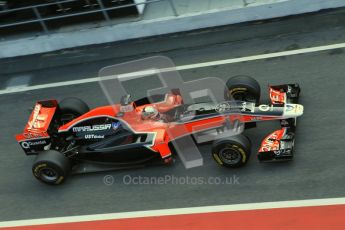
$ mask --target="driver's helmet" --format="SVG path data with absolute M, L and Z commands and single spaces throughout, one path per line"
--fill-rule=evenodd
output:
M 154 120 L 158 120 L 160 117 L 160 115 L 157 109 L 156 109 L 152 106 L 146 106 L 142 111 L 142 119 L 145 120 L 150 119 Z

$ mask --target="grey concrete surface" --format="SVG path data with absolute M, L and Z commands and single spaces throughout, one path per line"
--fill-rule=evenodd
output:
M 187 31 L 250 21 L 261 20 L 313 12 L 325 9 L 341 7 L 345 7 L 345 2 L 342 0 L 276 0 L 272 1 L 256 1 L 256 3 L 233 8 L 233 5 L 227 8 L 184 14 L 177 17 L 174 16 L 170 17 L 132 22 L 97 28 L 87 29 L 80 31 L 73 31 L 64 33 L 60 33 L 0 42 L 0 58 L 13 57 L 54 51 L 64 49 L 126 40 Z
M 171 0 L 173 6 L 170 5 L 169 1 L 162 1 L 150 4 L 147 5 L 143 17 L 144 20 L 156 19 L 174 16 L 175 11 L 171 8 L 173 7 L 175 8 L 177 15 L 184 15 L 194 13 L 198 13 L 227 8 L 241 8 L 245 6 L 245 0 L 230 0 L 232 1 L 224 0 Z M 257 3 L 259 2 L 264 3 L 273 3 L 268 0 L 259 0 L 253 2 Z
M 169 35 L 154 37 L 150 38 L 83 47 L 41 54 L 12 58 L 0 59 L 0 77 L 4 78 L 12 74 L 31 74 L 32 71 L 44 69 L 51 69 L 48 76 L 56 73 L 55 68 L 59 67 L 65 69 L 67 65 L 70 72 L 63 71 L 64 75 L 59 74 L 61 78 L 66 79 L 73 78 L 74 75 L 83 76 L 80 72 L 84 72 L 84 76 L 95 75 L 95 71 L 91 70 L 97 61 L 100 68 L 106 64 L 111 64 L 120 60 L 129 60 L 141 56 L 153 55 L 163 52 L 178 52 L 179 50 L 187 48 L 193 52 L 201 47 L 212 45 L 212 47 L 231 42 L 236 43 L 241 43 L 246 40 L 253 39 L 259 40 L 268 37 L 311 33 L 317 31 L 327 37 L 328 28 L 332 28 L 334 32 L 339 34 L 338 39 L 342 38 L 342 31 L 336 32 L 337 28 L 342 28 L 345 23 L 345 8 L 306 15 L 300 15 L 287 18 L 232 25 Z M 255 46 L 251 50 L 243 49 L 243 53 L 237 53 L 241 50 L 230 50 L 225 53 L 237 56 L 246 55 L 251 53 L 245 51 L 251 51 L 253 55 L 260 46 Z M 323 43 L 317 40 L 319 36 L 315 35 L 315 42 Z M 75 67 L 71 72 L 71 64 Z M 44 73 L 44 71 L 36 71 L 36 73 Z M 212 58 L 212 52 L 208 55 Z
M 97 83 L 54 88 L 0 96 L 1 111 L 0 118 L 2 133 L 0 140 L 0 213 L 0 220 L 10 220 L 116 212 L 197 206 L 285 200 L 339 197 L 345 196 L 344 143 L 342 139 L 345 128 L 343 121 L 345 95 L 343 91 L 345 84 L 345 49 L 328 51 L 226 65 L 201 68 L 180 72 L 186 81 L 205 77 L 218 77 L 224 80 L 233 75 L 244 74 L 254 76 L 262 86 L 263 101 L 267 101 L 266 85 L 297 82 L 302 86 L 301 102 L 305 107 L 305 114 L 298 122 L 298 126 L 294 161 L 274 164 L 258 164 L 254 152 L 247 166 L 237 170 L 231 170 L 219 167 L 211 158 L 209 145 L 199 146 L 206 162 L 203 167 L 186 170 L 178 160 L 172 167 L 157 167 L 73 176 L 64 185 L 56 187 L 44 185 L 35 180 L 31 174 L 32 158 L 26 157 L 14 139 L 14 135 L 21 131 L 28 118 L 27 108 L 31 107 L 36 100 L 48 98 L 60 99 L 70 96 L 81 97 L 93 108 L 107 103 Z M 177 65 L 286 50 L 344 42 L 344 26 L 316 27 L 312 30 L 304 33 L 282 35 L 277 33 L 270 36 L 227 43 L 213 44 L 209 38 L 216 35 L 221 35 L 222 31 L 211 31 L 197 36 L 204 45 L 194 48 L 187 48 L 158 53 L 171 57 Z M 158 185 L 127 185 L 122 182 L 125 175 L 154 177 L 172 175 L 181 177 L 190 176 L 206 178 L 217 177 L 224 179 L 234 176 L 239 177 L 239 184 L 229 185 L 192 185 L 176 185 L 172 184 Z M 99 68 L 102 62 L 90 62 L 81 67 L 71 66 L 52 69 L 43 69 L 32 72 L 31 85 L 83 78 L 88 73 L 94 74 Z M 253 142 L 254 149 L 258 148 L 262 138 L 280 126 L 276 122 L 259 123 L 257 129 L 248 130 L 247 134 Z M 136 97 L 144 96 L 147 88 L 158 83 L 153 76 L 142 80 L 135 80 L 125 83 L 128 90 Z M 143 54 L 136 56 L 125 57 L 103 61 L 103 66 L 141 57 L 145 57 L 152 54 Z M 114 185 L 107 186 L 102 182 L 105 175 L 112 175 L 115 179 Z M 193 41 L 193 37 L 186 36 L 180 42 L 180 47 Z M 161 46 L 159 39 L 154 41 L 156 46 Z M 275 25 L 279 28 L 285 22 L 280 22 Z M 6 87 L 6 82 L 2 82 L 2 88 Z

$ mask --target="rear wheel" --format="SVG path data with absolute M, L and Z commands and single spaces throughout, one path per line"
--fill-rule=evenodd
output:
M 60 114 L 62 123 L 66 123 L 80 116 L 85 113 L 86 113 L 90 110 L 88 106 L 85 102 L 78 98 L 74 98 L 72 97 L 70 98 L 66 98 L 62 100 L 59 104 Z
M 252 102 L 259 103 L 261 90 L 260 87 L 259 83 L 253 78 L 248 76 L 243 75 L 239 75 L 231 78 L 226 82 L 226 86 L 224 96 L 226 101 L 227 100 L 234 100 Z
M 213 157 L 218 164 L 225 167 L 234 168 L 240 167 L 245 165 L 248 161 L 250 156 L 251 150 L 251 144 L 249 140 L 246 136 L 242 135 L 239 135 L 231 137 L 225 139 L 221 139 L 217 140 L 213 143 L 212 152 Z
M 66 178 L 69 174 L 71 169 L 71 164 L 68 158 L 59 152 L 54 150 L 47 150 L 49 151 L 44 151 L 38 154 L 37 158 L 35 160 L 32 169 L 34 176 L 40 181 L 47 184 L 54 185 L 60 184 L 64 182 Z

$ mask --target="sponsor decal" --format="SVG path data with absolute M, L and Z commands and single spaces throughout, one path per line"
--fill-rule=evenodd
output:
M 44 135 L 40 133 L 24 133 L 23 135 L 26 139 L 30 139 L 35 138 L 44 137 Z
M 252 114 L 255 110 L 255 103 L 247 102 L 241 102 L 241 103 L 237 105 L 238 104 L 231 104 L 227 102 L 224 102 L 217 104 L 215 107 L 216 112 L 221 113 L 229 112 L 233 111 L 235 112 L 239 110 L 242 112 L 252 112 Z
M 265 139 L 261 147 L 261 151 L 267 152 L 270 151 L 274 151 L 279 150 L 279 144 L 275 142 L 278 138 L 278 134 L 274 132 L 270 136 Z
M 112 129 L 114 130 L 117 130 L 121 125 L 122 124 L 118 121 L 119 122 L 114 122 L 110 125 L 112 125 Z
M 128 105 L 124 105 L 126 106 L 122 105 L 120 108 L 120 112 L 131 112 L 135 109 L 134 108 L 132 104 Z
M 47 167 L 47 164 L 43 163 L 44 164 L 40 164 L 36 166 L 34 170 L 34 174 L 37 176 L 39 176 L 39 171 L 40 173 L 41 169 Z
M 40 145 L 44 145 L 47 144 L 46 140 L 39 140 L 41 141 L 29 142 L 21 142 L 21 146 L 25 149 L 27 149 L 31 147 L 32 146 Z
M 262 117 L 256 116 L 252 117 L 249 119 L 252 121 L 258 121 L 262 120 Z
M 102 139 L 106 136 L 104 135 L 98 135 L 92 134 L 88 134 L 87 136 L 86 134 L 84 138 L 87 139 Z
M 283 155 L 288 156 L 292 156 L 292 154 L 291 149 L 282 149 L 280 150 L 274 151 L 274 154 L 277 156 Z
M 255 103 L 253 103 L 243 102 L 241 106 L 242 106 L 241 111 L 242 112 L 251 112 L 253 113 L 255 109 Z
M 24 149 L 26 149 L 30 148 L 30 146 L 28 142 L 22 142 L 21 145 Z
M 288 104 L 286 106 L 286 111 L 291 111 L 295 109 L 295 106 Z
M 221 113 L 229 111 L 231 108 L 230 104 L 226 102 L 222 102 L 222 103 L 216 105 L 215 110 L 216 112 Z
M 28 127 L 29 125 L 28 129 L 32 129 L 35 124 L 34 124 L 36 119 L 38 116 L 42 106 L 40 105 L 42 104 L 36 104 L 36 106 L 34 108 L 33 113 L 32 120 L 28 122 Z M 34 127 L 37 128 L 41 128 L 39 127 Z
M 259 110 L 264 111 L 265 112 L 270 110 L 270 106 L 268 105 L 263 104 L 259 106 Z
M 244 102 L 242 103 L 242 107 L 241 111 L 245 112 L 246 110 L 246 102 Z
M 279 156 L 281 153 L 281 151 L 279 150 L 275 151 L 273 151 L 275 155 Z
M 230 91 L 231 94 L 239 92 L 244 92 L 248 90 L 245 88 L 235 88 L 231 90 Z
M 112 125 L 110 124 L 101 124 L 101 125 L 85 126 L 77 127 L 73 127 L 72 131 L 75 132 L 81 132 L 98 131 L 107 130 L 111 129 Z

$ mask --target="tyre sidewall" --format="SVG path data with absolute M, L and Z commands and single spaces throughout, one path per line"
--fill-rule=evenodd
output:
M 215 161 L 220 165 L 225 167 L 234 168 L 240 167 L 245 165 L 248 161 L 250 157 L 251 153 L 251 145 L 250 140 L 246 137 L 242 135 L 241 135 L 237 137 L 233 137 L 233 141 L 232 139 L 227 139 L 215 141 L 213 144 L 212 151 L 212 155 Z M 240 156 L 240 161 L 235 164 L 227 164 L 229 163 L 223 161 L 220 152 L 220 151 L 225 148 L 229 148 L 237 151 Z
M 58 166 L 50 162 L 44 161 L 40 161 L 42 162 L 38 162 L 33 165 L 33 169 L 32 170 L 34 175 L 38 180 L 47 184 L 53 184 L 57 185 L 62 183 L 65 179 L 67 175 L 65 175 L 66 173 Z M 48 181 L 42 178 L 42 171 L 48 168 L 53 169 L 57 174 L 58 175 L 56 180 L 54 181 Z
M 257 81 L 254 79 L 248 76 L 244 76 L 240 75 L 241 76 L 236 76 L 232 78 L 231 78 L 226 82 L 226 86 L 224 94 L 225 100 L 233 100 L 235 95 L 239 93 L 243 94 L 250 95 L 255 98 L 255 103 L 259 103 L 261 91 L 260 87 Z
M 71 164 L 70 160 L 61 153 L 57 151 L 53 150 L 47 150 L 49 151 L 44 151 L 38 154 L 38 155 L 34 162 L 32 169 L 33 175 L 40 181 L 47 184 L 55 185 L 63 183 L 68 176 L 70 172 L 71 168 Z M 51 169 L 57 174 L 57 178 L 54 180 L 47 180 L 42 177 L 42 174 L 43 170 L 48 170 L 46 169 Z
M 69 98 L 66 98 L 62 100 L 59 104 L 60 113 L 63 114 L 72 114 L 77 117 L 89 111 L 90 110 L 88 106 L 85 102 L 78 98 L 74 98 L 73 97 Z

